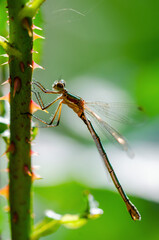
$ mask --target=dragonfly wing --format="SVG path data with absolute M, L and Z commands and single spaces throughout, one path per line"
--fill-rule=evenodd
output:
M 131 148 L 125 138 L 117 131 L 107 123 L 106 122 L 101 120 L 99 123 L 100 123 L 105 130 L 109 132 L 109 135 L 110 133 L 113 137 L 120 145 L 123 149 L 123 150 L 127 152 L 128 156 L 131 158 L 133 158 L 134 154 Z
M 94 111 L 98 113 L 103 119 L 109 122 L 110 120 L 113 121 L 126 124 L 132 124 L 137 123 L 141 121 L 143 117 L 142 110 L 141 108 L 136 106 L 135 104 L 121 103 L 114 103 L 116 102 L 109 103 L 97 101 L 98 102 L 86 102 L 86 105 Z
M 92 117 L 92 118 L 94 121 L 95 119 L 98 124 L 102 129 L 103 130 L 107 133 L 109 133 L 122 148 L 123 150 L 127 152 L 128 156 L 131 158 L 133 158 L 134 154 L 131 148 L 125 138 L 116 130 L 112 127 L 107 122 L 102 120 L 99 116 L 86 106 L 85 109 L 86 114 L 87 114 Z

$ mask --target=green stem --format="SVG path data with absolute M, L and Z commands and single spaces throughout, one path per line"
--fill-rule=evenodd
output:
M 22 8 L 18 15 L 21 20 L 26 17 L 30 17 L 33 18 L 36 14 L 39 8 L 45 0 L 31 0 L 29 1 L 28 1 L 24 7 L 25 8 Z
M 31 53 L 33 41 L 32 36 L 29 36 L 28 31 L 24 29 L 22 24 L 18 17 L 19 12 L 23 7 L 26 3 L 26 0 L 7 0 L 9 13 L 9 43 L 21 52 L 22 56 L 21 60 L 15 56 L 10 56 L 10 62 L 9 66 L 10 70 L 11 85 L 10 90 L 10 118 L 11 122 L 10 129 L 10 144 L 12 144 L 12 150 L 10 153 L 9 166 L 10 188 L 9 193 L 11 230 L 12 240 L 26 240 L 30 239 L 30 214 L 30 206 L 31 198 L 30 194 L 31 186 L 31 178 L 27 172 L 30 171 L 31 173 L 30 142 L 30 134 L 31 126 L 30 119 L 26 114 L 22 114 L 29 112 L 29 108 L 31 99 L 31 86 L 32 70 L 29 65 L 32 65 L 32 53 Z M 32 24 L 32 19 L 27 19 L 30 28 Z

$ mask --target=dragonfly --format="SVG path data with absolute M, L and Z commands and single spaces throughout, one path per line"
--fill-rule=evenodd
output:
M 84 123 L 87 127 L 92 137 L 108 171 L 113 182 L 116 188 L 124 202 L 130 215 L 133 220 L 141 220 L 141 216 L 139 212 L 133 203 L 129 199 L 120 183 L 114 170 L 105 151 L 101 141 L 92 124 L 91 120 L 86 116 L 88 115 L 95 119 L 99 124 L 103 128 L 116 140 L 129 155 L 131 155 L 130 147 L 124 137 L 119 133 L 105 121 L 88 106 L 100 105 L 100 110 L 103 107 L 108 110 L 110 104 L 99 102 L 90 103 L 85 102 L 82 98 L 71 93 L 66 89 L 65 85 L 65 81 L 62 79 L 58 81 L 55 81 L 52 86 L 52 90 L 47 89 L 40 83 L 36 81 L 32 83 L 37 88 L 46 94 L 58 94 L 59 96 L 48 104 L 46 106 L 43 102 L 39 91 L 33 90 L 33 92 L 42 110 L 46 110 L 47 109 L 58 101 L 59 101 L 58 105 L 52 118 L 50 122 L 47 122 L 32 114 L 31 114 L 34 118 L 47 125 L 47 127 L 55 127 L 59 125 L 61 113 L 63 103 L 73 110 Z M 55 118 L 57 120 L 55 123 Z

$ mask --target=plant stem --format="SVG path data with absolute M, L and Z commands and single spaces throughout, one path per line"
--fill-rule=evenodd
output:
M 31 176 L 29 176 L 28 172 L 31 172 L 30 141 L 31 123 L 30 119 L 26 114 L 22 114 L 29 112 L 29 108 L 31 99 L 31 86 L 32 70 L 29 65 L 32 65 L 32 36 L 29 36 L 28 32 L 23 26 L 18 16 L 19 12 L 27 1 L 25 0 L 7 0 L 8 5 L 9 17 L 9 40 L 10 44 L 21 52 L 22 56 L 20 61 L 17 56 L 10 56 L 9 63 L 11 83 L 10 92 L 10 144 L 12 144 L 12 151 L 10 152 L 9 167 L 10 186 L 9 190 L 10 212 L 11 230 L 12 240 L 26 240 L 30 239 L 30 208 L 31 196 L 30 192 L 31 188 Z M 32 24 L 32 20 L 28 18 L 27 21 L 30 28 Z

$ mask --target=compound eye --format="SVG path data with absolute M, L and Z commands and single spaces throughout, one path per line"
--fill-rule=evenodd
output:
M 60 89 L 64 88 L 64 86 L 61 82 L 59 82 L 56 84 L 57 88 L 62 88 Z
M 59 80 L 61 81 L 55 81 L 53 85 L 52 84 L 52 88 L 58 91 L 59 90 L 63 90 L 65 86 L 65 81 L 63 80 Z

